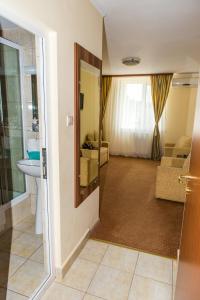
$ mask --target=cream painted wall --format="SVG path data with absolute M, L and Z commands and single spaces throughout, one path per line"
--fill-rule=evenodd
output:
M 194 119 L 195 106 L 196 100 L 197 88 L 193 87 L 192 88 L 186 87 L 171 87 L 168 98 L 166 106 L 165 115 L 165 128 L 164 142 L 176 142 L 181 135 L 185 135 L 192 136 L 193 125 Z
M 0 10 L 4 17 L 10 16 L 12 21 L 17 19 L 19 25 L 27 24 L 28 26 L 44 33 L 46 40 L 47 82 L 47 100 L 49 105 L 48 109 L 49 129 L 48 136 L 50 149 L 49 153 L 50 161 L 49 173 L 50 189 L 50 197 L 54 204 L 53 208 L 55 228 L 56 260 L 56 267 L 60 270 L 71 252 L 76 246 L 88 229 L 92 227 L 98 219 L 99 191 L 97 190 L 81 205 L 76 210 L 74 207 L 74 127 L 66 127 L 66 114 L 74 115 L 74 42 L 77 42 L 101 59 L 102 55 L 102 18 L 96 10 L 91 4 L 89 0 L 37 0 L 33 1 L 19 0 L 0 0 Z
M 196 104 L 197 92 L 197 88 L 191 88 L 190 91 L 189 103 L 188 108 L 188 115 L 187 120 L 186 135 L 187 135 L 191 136 L 193 131 L 194 120 Z

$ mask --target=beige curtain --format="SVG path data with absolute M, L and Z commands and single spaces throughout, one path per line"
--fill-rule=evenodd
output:
M 108 99 L 109 94 L 111 86 L 112 81 L 112 77 L 110 76 L 103 76 L 102 79 L 102 111 L 101 122 L 102 138 L 104 138 L 103 127 L 103 120 L 105 115 Z
M 155 124 L 153 136 L 152 149 L 152 153 L 151 158 L 154 160 L 160 160 L 161 156 L 160 141 L 159 122 L 163 112 L 169 92 L 169 90 L 173 74 L 161 74 L 159 75 L 151 75 L 151 89 L 153 105 L 154 110 Z

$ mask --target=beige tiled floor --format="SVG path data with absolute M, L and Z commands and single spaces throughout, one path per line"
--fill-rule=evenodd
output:
M 15 273 L 14 275 L 10 277 L 8 284 L 8 289 L 26 296 L 31 296 L 34 290 L 39 287 L 39 286 L 43 281 L 45 277 L 44 267 L 42 264 L 29 260 L 27 260 Z
M 24 265 L 25 260 L 24 258 L 11 254 L 11 255 L 8 253 L 0 251 L 0 285 L 4 286 L 7 282 L 7 278 L 9 275 L 9 277 L 13 275 L 20 266 L 22 266 L 23 263 Z M 8 267 L 9 265 L 9 269 L 8 271 Z
M 32 260 L 41 264 L 44 264 L 44 250 L 43 245 L 37 250 L 36 251 L 30 258 L 30 260 Z
M 172 284 L 172 260 L 170 259 L 164 258 L 157 256 L 149 254 L 143 253 L 139 253 L 139 255 L 138 262 L 136 267 L 135 274 L 141 276 L 156 280 L 162 282 L 170 284 Z
M 55 299 L 64 300 L 103 300 L 172 300 L 173 288 L 173 282 L 175 282 L 176 270 L 176 263 L 171 259 L 164 258 L 105 243 L 89 240 L 79 256 L 61 282 L 55 282 L 46 293 L 42 300 L 51 300 Z
M 172 300 L 173 290 L 175 283 L 177 271 L 177 264 L 175 260 L 164 258 L 101 242 L 89 240 L 79 256 L 61 282 L 55 282 L 48 290 L 42 300 L 52 300 L 56 299 L 63 300 L 144 300 Z M 9 271 L 9 279 L 7 295 L 7 300 L 27 300 L 34 290 L 43 280 L 45 275 L 43 264 L 44 260 L 43 253 L 43 249 L 41 237 L 31 238 L 35 236 L 30 228 L 34 225 L 26 220 L 23 224 L 19 224 L 15 229 L 12 237 L 13 243 Z M 4 273 L 6 273 L 5 265 L 8 258 L 6 235 L 1 239 L 0 256 L 0 300 L 4 292 Z
M 14 292 L 7 290 L 7 291 L 4 289 L 0 287 L 0 299 L 3 300 L 28 300 L 28 298 L 24 296 Z
M 46 275 L 44 271 L 44 266 L 43 243 L 42 236 L 35 235 L 34 230 L 34 219 L 31 217 L 26 219 L 22 222 L 16 225 L 12 231 L 10 230 L 5 233 L 1 235 L 0 246 L 0 299 L 7 300 L 24 300 L 29 298 L 34 291 L 43 281 Z M 4 289 L 7 284 L 6 299 L 5 296 L 5 289 Z

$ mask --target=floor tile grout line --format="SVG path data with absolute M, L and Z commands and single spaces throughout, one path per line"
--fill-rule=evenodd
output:
M 93 281 L 93 280 L 95 277 L 97 273 L 97 272 L 102 264 L 101 264 L 105 256 L 108 251 L 109 247 L 109 245 L 107 245 L 107 247 L 105 251 L 104 255 L 102 255 L 102 257 L 99 263 L 98 262 L 98 266 L 95 273 L 94 274 L 90 282 L 86 291 L 87 293 L 89 289 Z
M 11 228 L 9 229 L 5 232 L 2 234 L 2 235 L 6 235 L 7 233 L 7 231 L 11 230 L 12 231 L 11 238 L 11 242 L 16 240 L 18 237 L 13 238 L 13 230 L 18 231 L 20 234 L 23 233 L 22 231 L 14 229 L 15 228 Z M 0 236 L 1 238 L 1 235 Z
M 29 258 L 30 261 L 33 262 L 40 264 L 40 265 L 44 265 L 44 263 L 42 263 L 33 259 Z
M 30 295 L 22 294 L 24 293 L 11 289 L 13 288 L 8 288 L 6 289 L 17 294 L 24 296 L 28 298 L 30 298 Z
M 86 291 L 81 290 L 77 288 L 72 287 L 68 285 L 58 281 L 55 281 L 51 284 L 55 284 L 54 283 L 63 286 L 61 287 L 66 287 L 72 289 L 72 290 L 80 292 L 84 294 L 83 296 L 85 296 L 86 292 Z
M 12 275 L 8 277 L 8 282 L 7 283 L 8 285 L 9 281 L 17 272 L 26 262 L 28 260 L 26 260 L 22 263 L 23 264 L 19 266 Z
M 85 292 L 85 293 L 82 300 L 84 300 L 85 296 L 88 296 L 86 295 L 97 297 L 99 299 L 103 300 L 107 300 L 107 299 L 97 296 L 93 295 L 90 293 Z
M 39 249 L 43 245 L 43 241 L 38 248 L 37 246 L 37 250 L 36 248 L 31 255 L 27 257 L 19 255 L 15 253 L 11 252 L 11 248 L 9 252 L 7 249 L 1 249 L 2 252 L 7 254 L 19 257 L 24 259 L 24 262 L 19 266 L 17 268 L 10 277 L 9 275 L 8 277 L 8 281 L 6 284 L 6 288 L 5 285 L 2 285 L 2 289 L 3 288 L 12 292 L 16 294 L 18 294 L 22 296 L 30 298 L 29 297 L 29 296 L 24 294 L 20 291 L 13 290 L 12 288 L 8 288 L 8 283 L 11 278 L 15 276 L 18 271 L 29 261 L 36 263 L 40 265 L 42 265 L 42 264 L 36 261 L 30 259 Z M 13 231 L 14 230 L 19 232 L 20 234 L 21 232 L 20 236 L 17 237 L 13 239 L 11 237 L 11 246 L 13 242 L 14 242 L 24 234 L 26 234 L 33 237 L 34 233 L 32 233 L 16 229 L 14 227 L 10 229 Z M 33 226 L 34 224 L 35 223 L 31 224 L 30 222 L 30 226 Z M 22 223 L 24 222 L 20 222 L 18 224 Z M 3 233 L 6 234 L 6 233 L 7 232 Z
M 14 255 L 15 255 L 21 258 L 24 258 L 25 260 L 15 271 L 9 278 L 8 276 L 8 280 L 7 285 L 9 281 L 9 280 L 13 278 L 20 269 L 29 261 L 40 264 L 41 266 L 41 264 L 30 259 L 31 256 L 37 251 L 40 247 L 35 251 L 33 253 L 33 254 L 32 254 L 28 257 L 24 257 L 11 253 L 9 254 Z M 25 295 L 21 293 L 21 295 L 28 297 L 30 296 Z M 11 289 L 8 290 L 12 290 L 11 291 L 16 293 L 16 291 Z M 20 294 L 19 291 L 18 293 Z
M 125 273 L 132 274 L 133 274 L 134 271 L 135 273 L 135 266 L 132 271 L 129 271 L 125 270 L 115 267 L 107 265 L 102 263 L 101 265 L 108 268 L 118 271 Z
M 36 248 L 38 249 L 35 249 L 33 253 L 29 256 L 28 257 L 22 256 L 18 254 L 13 253 L 11 250 L 13 248 L 10 248 L 10 251 L 6 249 L 0 249 L 0 251 L 12 254 L 23 258 L 27 258 L 27 259 L 31 257 L 33 255 L 34 255 L 37 250 L 39 250 L 39 249 L 43 244 L 43 240 L 42 243 Z M 20 233 L 30 235 L 30 236 L 34 234 L 31 234 L 24 232 L 18 230 Z M 21 234 L 20 236 L 16 238 L 12 241 L 11 240 L 11 244 L 12 246 L 12 242 L 16 241 L 14 242 L 16 242 L 17 239 L 21 237 Z
M 33 222 L 25 221 L 25 222 L 23 221 L 20 222 L 14 225 L 11 229 L 14 230 L 21 232 L 25 232 L 27 231 L 18 228 L 15 226 L 19 226 L 21 224 L 26 224 L 28 228 L 29 227 L 33 227 L 35 224 L 35 222 Z
M 126 273 L 132 274 L 134 271 L 128 271 L 115 267 L 107 265 L 103 263 L 102 264 L 102 260 L 99 264 L 99 262 L 95 262 L 86 258 L 81 257 L 78 259 L 84 260 L 88 262 L 96 264 L 100 266 L 100 265 L 114 270 L 120 271 Z M 134 269 L 135 271 L 135 266 Z
M 90 260 L 82 258 L 81 256 L 80 258 L 80 255 L 82 251 L 80 253 L 74 261 L 72 265 L 76 262 L 77 259 L 81 260 L 85 260 L 86 261 L 97 265 L 97 268 L 90 282 L 89 283 L 88 288 L 84 291 L 80 289 L 72 287 L 71 286 L 67 284 L 62 281 L 53 281 L 67 287 L 74 289 L 80 292 L 82 292 L 86 294 L 87 294 L 87 292 L 91 283 L 94 278 L 96 274 L 98 269 L 99 269 L 101 262 L 106 253 L 108 249 L 108 245 L 107 247 L 104 254 L 103 255 L 101 260 L 98 264 L 96 261 L 96 263 Z M 72 266 L 71 266 L 69 270 L 68 271 L 65 275 L 66 277 L 66 274 L 68 273 Z M 85 246 L 88 244 L 86 242 L 86 245 Z M 85 248 L 84 246 L 84 248 L 82 250 Z
M 28 298 L 29 299 L 34 291 L 36 290 L 34 288 L 31 292 L 31 295 L 23 294 L 24 293 L 18 290 L 17 291 L 12 289 L 12 287 L 8 288 L 7 289 L 15 293 L 17 293 Z M 19 269 L 30 259 L 27 259 L 18 269 L 17 271 L 19 271 Z M 10 277 L 11 278 L 16 272 Z M 38 264 L 40 265 L 39 262 Z
M 35 251 L 34 249 L 34 252 L 29 256 L 28 257 L 17 254 L 13 252 L 9 251 L 5 249 L 0 249 L 0 252 L 7 253 L 8 254 L 17 256 L 21 258 L 28 259 L 33 255 L 34 255 L 36 251 L 39 250 L 39 249 L 42 245 L 40 245 L 39 248 L 36 249 Z
M 108 245 L 108 246 L 100 261 L 101 262 L 95 262 L 87 258 L 81 257 L 80 256 L 78 257 L 77 258 L 85 260 L 89 262 L 95 263 L 109 268 L 124 272 L 129 273 L 133 274 L 132 273 L 132 270 L 131 272 L 129 271 L 128 271 L 115 267 L 112 266 L 112 267 L 103 263 L 102 263 L 104 258 L 110 247 L 114 246 L 109 244 Z M 128 249 L 128 250 L 131 250 L 135 252 L 137 253 L 137 258 L 138 260 L 139 251 L 133 249 L 133 250 L 132 249 Z M 126 249 L 128 248 L 126 248 L 124 246 L 124 249 Z M 123 248 L 122 246 L 121 248 L 123 249 Z M 135 268 L 134 269 L 135 271 Z
M 42 243 L 29 257 L 28 257 L 31 261 L 31 257 L 43 246 L 44 246 L 44 243 Z
M 172 284 L 158 280 L 151 277 L 147 277 L 139 274 L 134 273 L 136 274 L 134 275 L 145 279 L 149 279 L 155 282 L 170 286 L 172 286 Z
M 147 277 L 136 273 L 134 274 L 142 277 L 147 278 L 148 278 L 161 283 L 165 283 L 169 285 L 173 285 L 173 277 L 171 277 L 171 283 L 164 281 L 158 280 L 150 276 Z M 173 273 L 173 259 L 170 259 L 168 258 L 166 259 L 171 261 L 171 269 Z M 144 252 L 140 251 L 139 254 L 147 254 Z M 159 257 L 159 256 L 154 255 L 154 256 Z M 172 276 L 172 273 L 171 274 Z
M 109 248 L 113 245 L 109 245 L 108 243 L 108 246 L 99 264 L 98 263 L 98 267 L 93 277 L 90 282 L 90 283 L 86 292 L 87 293 L 91 285 L 94 278 L 95 278 L 96 274 L 100 267 L 101 266 L 107 267 L 107 268 L 115 270 L 122 272 L 128 273 L 131 274 L 131 272 L 127 272 L 127 271 L 112 267 L 104 265 L 103 263 L 102 265 L 102 262 L 104 258 L 109 250 Z M 136 260 L 135 268 L 134 266 L 133 277 L 131 278 L 133 279 L 136 266 L 137 262 Z M 138 252 L 137 254 L 137 261 L 138 259 L 139 255 L 139 251 L 135 251 Z M 129 296 L 129 290 L 128 293 L 127 300 Z M 99 299 L 103 299 L 105 298 L 101 298 Z M 132 281 L 131 279 L 131 284 L 132 282 Z M 131 285 L 130 286 L 131 288 Z M 129 289 L 130 291 L 130 288 Z
M 84 291 L 70 286 L 66 284 L 61 282 L 56 282 L 64 286 L 75 289 L 76 290 L 84 293 L 84 297 L 88 294 L 92 296 L 92 295 L 93 294 L 89 292 L 89 288 L 90 288 L 93 281 L 101 265 L 109 268 L 115 270 L 128 273 L 132 273 L 124 270 L 122 270 L 118 268 L 107 266 L 102 263 L 105 256 L 108 253 L 110 246 L 108 243 L 104 254 L 102 256 L 100 261 L 99 262 L 95 262 L 89 259 L 80 257 L 80 255 L 76 258 L 79 259 L 84 260 L 86 261 L 97 265 L 97 268 L 89 283 L 89 284 L 86 290 L 84 290 Z M 139 262 L 140 255 L 144 253 L 145 252 L 139 251 L 135 251 L 139 253 L 137 253 L 137 258 L 132 276 L 131 282 L 128 291 L 127 299 L 128 299 L 130 295 L 130 291 L 133 283 L 134 277 L 136 275 L 143 278 L 152 280 L 152 281 L 166 285 L 170 287 L 174 286 L 173 285 L 173 282 L 171 283 L 157 280 L 151 277 L 146 277 L 139 274 L 136 274 L 136 269 Z M 173 273 L 173 261 L 171 258 L 171 267 Z M 103 298 L 99 298 L 104 300 L 106 300 Z M 96 297 L 96 295 L 93 295 L 94 296 Z M 75 259 L 74 263 L 76 261 Z M 173 281 L 173 276 L 172 279 Z
M 128 271 L 115 267 L 112 266 L 112 267 L 103 263 L 102 263 L 104 258 L 105 257 L 103 257 L 101 261 L 101 265 L 114 269 L 116 269 L 116 270 L 128 273 L 132 273 L 132 270 L 131 272 L 129 271 Z M 124 247 L 119 247 L 120 248 L 125 250 L 129 250 L 133 252 L 137 253 L 137 257 L 136 261 L 137 263 L 139 252 L 139 251 L 132 249 Z M 108 247 L 106 252 L 108 252 L 109 248 L 113 247 L 111 246 L 115 246 L 115 245 L 110 244 L 110 246 L 108 243 Z M 135 271 L 135 267 L 134 266 L 134 270 L 133 272 Z M 105 252 L 105 255 L 104 256 L 107 254 Z M 117 246 L 115 247 L 117 247 L 119 246 Z
M 16 225 L 11 229 L 13 230 L 24 233 L 27 233 L 34 234 L 30 232 L 27 232 L 28 229 L 20 229 L 15 227 Z M 29 227 L 33 227 L 35 225 L 30 223 L 29 224 L 28 228 Z
M 7 290 L 12 292 L 21 296 L 23 296 L 27 298 L 30 297 L 19 292 L 14 291 L 11 289 L 7 288 Z
M 27 257 L 23 256 L 21 256 L 17 254 L 10 252 L 10 255 L 14 255 L 24 259 L 26 260 L 21 264 L 23 265 L 20 265 L 17 269 L 10 277 L 11 278 L 17 271 L 18 270 L 29 260 L 34 261 L 30 259 L 32 255 L 34 255 L 36 252 L 41 246 L 38 248 L 36 248 L 38 249 L 34 251 L 31 255 Z
M 141 251 L 135 251 L 139 253 L 137 253 L 137 258 L 133 273 L 132 272 L 128 272 L 124 270 L 118 268 L 105 265 L 102 262 L 110 247 L 109 243 L 108 246 L 104 254 L 101 259 L 99 263 L 90 260 L 86 258 L 78 257 L 76 258 L 81 259 L 82 259 L 92 263 L 96 263 L 98 267 L 92 278 L 86 291 L 84 292 L 87 294 L 91 285 L 91 284 L 93 280 L 96 275 L 97 271 L 98 271 L 100 266 L 104 266 L 110 269 L 111 269 L 123 272 L 130 273 L 128 274 L 132 273 L 132 278 L 128 293 L 128 298 L 130 296 L 130 292 L 131 288 L 134 278 L 135 274 L 136 275 L 140 277 L 152 280 L 152 281 L 160 283 L 165 285 L 172 286 L 172 284 L 171 283 L 157 280 L 154 278 L 150 277 L 146 277 L 139 274 L 136 274 L 136 269 L 139 262 L 140 255 L 144 253 Z M 69 287 L 71 287 L 67 285 L 65 283 L 64 285 Z M 171 258 L 171 263 L 173 262 Z M 79 291 L 81 291 L 80 289 Z
M 136 262 L 133 274 L 130 286 L 128 292 L 127 300 L 129 299 L 131 290 L 135 275 L 136 268 L 138 263 L 139 259 L 140 252 L 138 251 L 137 261 Z
M 97 265 L 97 268 L 94 274 L 89 283 L 88 288 L 84 291 L 80 289 L 72 287 L 69 285 L 63 282 L 59 281 L 54 281 L 64 286 L 66 286 L 70 288 L 72 288 L 81 292 L 85 292 L 83 293 L 88 294 L 88 292 L 90 287 L 93 280 L 96 275 L 97 271 L 98 271 L 100 266 L 103 266 L 113 270 L 115 270 L 126 273 L 130 274 L 132 272 L 127 272 L 127 271 L 115 268 L 102 264 L 102 262 L 106 254 L 107 253 L 110 246 L 111 245 L 107 244 L 107 247 L 104 254 L 103 255 L 100 261 L 101 262 L 95 262 L 85 258 L 80 257 L 80 253 L 79 255 L 74 262 L 78 259 L 87 261 L 88 262 L 92 263 Z M 100 299 L 107 300 L 105 299 L 100 297 Z M 139 254 L 139 252 L 137 251 L 138 252 L 137 257 Z M 92 295 L 90 292 L 89 294 Z M 95 296 L 94 294 L 93 296 Z M 134 269 L 135 271 L 135 268 Z
M 177 259 L 174 257 L 161 255 L 157 253 L 148 251 L 138 248 L 136 248 L 125 245 L 115 242 L 110 242 L 112 241 L 105 240 L 98 238 L 90 237 L 89 240 L 95 241 L 101 243 L 108 244 L 110 246 L 115 246 L 126 249 L 132 250 L 138 252 L 145 253 L 143 254 L 148 254 L 154 256 L 156 256 L 162 258 L 171 260 L 172 259 Z
M 99 262 L 95 262 L 87 258 L 81 257 L 77 257 L 77 259 L 83 260 L 94 264 L 99 265 L 100 263 Z
M 28 260 L 28 258 L 24 257 L 11 253 L 10 254 L 10 255 L 14 255 L 19 257 L 25 259 L 23 263 L 18 267 L 12 275 L 8 277 L 8 280 L 9 282 L 9 278 L 10 280 L 17 272 Z
M 21 223 L 25 223 L 34 224 L 35 222 L 35 215 L 32 215 L 32 214 L 24 218 L 20 221 L 15 224 L 14 226 L 16 226 L 20 224 Z M 31 220 L 28 221 L 28 218 L 29 220 L 31 216 L 32 218 L 33 216 L 34 220 L 29 221 Z
M 79 289 L 80 288 L 75 288 L 65 283 L 58 281 L 55 280 L 54 283 L 59 284 L 65 287 L 71 288 L 72 289 L 83 293 L 87 293 L 87 291 Z
M 31 232 L 16 230 L 22 234 L 18 237 L 13 240 L 15 241 L 20 238 L 21 238 L 21 236 L 25 234 L 31 236 L 29 237 L 33 237 L 33 236 L 38 239 L 41 238 L 41 235 L 37 235 L 33 232 L 32 234 Z
M 81 257 L 81 254 L 84 248 L 85 249 L 86 248 L 87 244 L 87 242 L 85 246 L 85 247 L 84 247 L 78 256 L 75 260 L 78 259 L 82 259 L 87 261 L 92 262 L 96 264 L 101 264 L 102 261 L 104 257 L 106 252 L 107 252 L 109 246 L 108 244 L 105 250 L 105 252 L 102 256 L 102 257 L 99 262 L 96 262 L 84 257 Z M 92 247 L 90 249 L 94 250 L 92 248 Z M 90 240 L 89 238 L 88 242 Z
M 25 263 L 27 263 L 29 261 L 40 264 L 41 266 L 41 264 L 37 262 L 30 259 L 31 256 L 27 258 L 14 254 L 11 253 L 11 255 L 13 255 L 17 256 L 21 258 L 24 258 L 25 260 L 16 270 L 8 279 L 8 280 L 12 278 L 19 270 L 19 268 L 20 270 L 22 266 L 23 267 Z

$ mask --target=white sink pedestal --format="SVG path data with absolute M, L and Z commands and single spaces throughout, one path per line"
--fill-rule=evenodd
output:
M 17 162 L 17 165 L 20 170 L 27 175 L 34 177 L 36 182 L 36 187 L 37 191 L 36 196 L 36 213 L 35 232 L 37 234 L 42 234 L 43 232 L 43 227 L 42 208 L 41 189 L 41 176 L 40 161 L 38 160 L 31 160 L 25 159 Z

